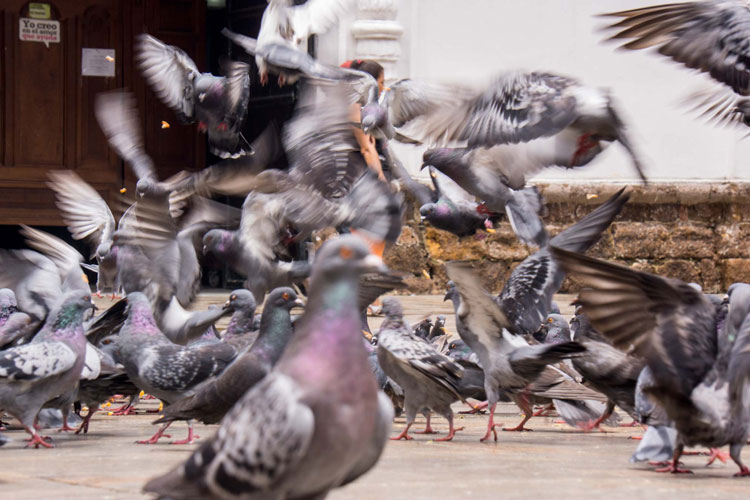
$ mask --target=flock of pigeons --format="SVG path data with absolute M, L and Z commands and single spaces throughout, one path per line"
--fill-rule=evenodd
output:
M 352 2 L 344 0 L 311 0 L 297 7 L 289 0 L 269 0 L 257 40 L 225 30 L 224 35 L 255 57 L 263 85 L 273 73 L 282 85 L 300 81 L 295 115 L 281 130 L 274 123 L 250 145 L 240 132 L 251 90 L 248 65 L 229 62 L 226 77 L 202 74 L 184 52 L 144 33 L 136 49 L 143 73 L 157 95 L 185 122 L 197 121 L 222 161 L 201 171 L 161 180 L 143 145 L 133 97 L 122 91 L 97 96 L 96 116 L 111 146 L 138 176 L 136 193 L 117 223 L 104 199 L 72 171 L 54 171 L 49 183 L 73 238 L 89 241 L 95 265 L 57 237 L 29 227 L 21 228 L 30 249 L 0 251 L 0 340 L 0 409 L 22 423 L 34 448 L 54 445 L 37 431 L 52 409 L 62 412 L 62 429 L 88 433 L 91 415 L 116 393 L 132 398 L 118 413 L 128 414 L 143 390 L 165 403 L 156 434 L 142 443 L 157 443 L 174 420 L 188 422 L 187 443 L 194 443 L 193 420 L 221 425 L 184 463 L 144 487 L 162 498 L 318 498 L 366 473 L 377 461 L 389 437 L 395 410 L 406 414 L 406 427 L 394 439 L 407 439 L 417 413 L 425 414 L 429 434 L 432 411 L 449 420 L 448 441 L 455 436 L 452 403 L 479 399 L 471 411 L 489 410 L 485 440 L 498 437 L 493 415 L 498 401 L 514 401 L 525 412 L 516 432 L 533 416 L 555 409 L 571 425 L 588 429 L 616 422 L 615 405 L 649 428 L 632 460 L 666 461 L 664 471 L 685 472 L 678 461 L 686 445 L 711 448 L 711 460 L 727 458 L 717 449 L 726 444 L 743 477 L 750 473 L 739 457 L 750 428 L 750 284 L 733 284 L 725 298 L 703 294 L 699 287 L 583 256 L 615 219 L 630 197 L 625 188 L 573 225 L 550 239 L 541 221 L 545 203 L 526 179 L 545 166 L 576 168 L 591 162 L 611 141 L 625 146 L 645 183 L 644 171 L 609 93 L 550 73 L 503 73 L 482 88 L 401 79 L 380 93 L 375 78 L 359 71 L 325 65 L 306 54 L 306 38 L 333 25 Z M 454 303 L 459 340 L 449 340 L 443 320 L 409 327 L 397 298 L 383 298 L 384 323 L 373 335 L 367 325 L 367 307 L 380 295 L 406 285 L 370 250 L 399 238 L 404 201 L 400 189 L 411 191 L 426 222 L 461 236 L 488 229 L 505 213 L 519 239 L 539 248 L 515 269 L 497 297 L 483 290 L 469 263 L 449 262 L 447 299 Z M 710 74 L 736 95 L 701 96 L 715 117 L 743 124 L 750 77 L 746 31 L 750 10 L 742 1 L 714 0 L 664 5 L 610 14 L 622 19 L 611 27 L 631 50 L 656 46 L 661 54 Z M 246 278 L 246 288 L 232 292 L 223 308 L 187 311 L 200 286 L 200 253 L 213 255 Z M 388 185 L 367 169 L 352 131 L 351 107 L 361 105 L 362 129 L 382 141 L 384 158 L 396 179 Z M 434 190 L 413 180 L 387 146 L 390 139 L 429 144 L 422 167 L 430 169 Z M 551 302 L 568 272 L 584 283 L 570 326 Z M 307 259 L 294 259 L 287 246 L 327 227 L 350 233 L 328 240 Z M 126 297 L 96 316 L 83 268 L 97 271 L 96 293 L 123 293 Z M 247 196 L 241 211 L 209 199 L 215 193 Z M 68 426 L 69 411 L 85 406 L 89 409 L 77 430 Z M 287 170 L 265 168 L 282 153 L 290 159 Z M 212 324 L 230 313 L 229 327 L 220 334 Z M 291 312 L 304 305 L 301 317 Z

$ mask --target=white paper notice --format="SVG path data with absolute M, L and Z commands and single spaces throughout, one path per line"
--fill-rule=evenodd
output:
M 25 18 L 19 18 L 19 38 L 21 41 L 40 42 L 44 43 L 48 48 L 50 43 L 60 43 L 60 22 L 52 20 L 44 20 Z
M 83 76 L 90 76 L 111 77 L 115 77 L 115 49 L 104 49 L 82 48 L 82 60 L 81 67 Z

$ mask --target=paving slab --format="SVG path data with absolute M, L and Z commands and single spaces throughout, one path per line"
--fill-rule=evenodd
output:
M 465 427 L 451 443 L 434 442 L 430 435 L 416 435 L 413 441 L 389 442 L 375 469 L 352 484 L 333 492 L 330 499 L 404 500 L 472 498 L 477 499 L 528 499 L 533 498 L 619 500 L 646 499 L 746 499 L 750 493 L 750 478 L 732 478 L 737 466 L 731 463 L 705 467 L 706 457 L 688 456 L 683 460 L 696 474 L 675 476 L 656 473 L 648 464 L 629 464 L 628 459 L 638 443 L 628 438 L 642 434 L 641 428 L 606 428 L 607 432 L 585 433 L 555 422 L 554 417 L 534 418 L 527 424 L 533 432 L 499 432 L 498 442 L 480 443 L 486 424 L 485 415 L 460 415 L 456 424 Z M 16 426 L 4 433 L 14 441 L 0 448 L 0 499 L 148 499 L 139 491 L 150 477 L 164 473 L 185 459 L 196 446 L 169 445 L 166 440 L 156 445 L 141 445 L 134 442 L 149 436 L 156 430 L 150 423 L 157 415 L 144 412 L 157 409 L 159 402 L 148 400 L 138 405 L 138 415 L 118 417 L 106 415 L 107 408 L 93 417 L 88 436 L 50 432 L 57 447 L 53 449 L 24 449 L 25 432 Z M 435 296 L 404 296 L 406 317 L 412 321 L 428 313 L 451 313 L 450 304 Z M 497 420 L 507 427 L 515 426 L 522 416 L 513 404 L 499 404 Z M 224 302 L 228 293 L 218 292 L 214 294 L 202 294 L 199 304 Z M 186 425 L 177 422 L 171 429 L 173 439 L 182 439 L 187 431 Z M 214 433 L 218 427 L 196 425 L 197 433 L 205 438 Z M 436 416 L 432 425 L 444 434 L 448 423 Z M 568 296 L 558 298 L 564 314 L 571 314 Z M 394 437 L 404 424 L 404 418 L 397 418 L 393 430 Z M 420 430 L 424 423 L 420 416 L 413 429 Z M 453 320 L 449 315 L 448 329 L 455 332 Z M 375 327 L 379 318 L 371 318 Z M 459 403 L 454 410 L 464 409 Z

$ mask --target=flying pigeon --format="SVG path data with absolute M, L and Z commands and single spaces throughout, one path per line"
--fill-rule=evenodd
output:
M 311 0 L 302 5 L 294 5 L 293 0 L 269 0 L 268 5 L 263 14 L 257 40 L 233 33 L 225 28 L 222 33 L 255 57 L 262 85 L 268 83 L 268 73 L 277 74 L 279 86 L 294 83 L 299 77 L 300 73 L 321 78 L 337 78 L 344 72 L 339 69 L 323 65 L 310 57 L 307 53 L 307 39 L 314 34 L 323 34 L 328 30 L 350 9 L 353 2 L 349 0 Z
M 241 399 L 227 415 L 214 438 L 205 442 L 184 462 L 165 475 L 149 481 L 143 489 L 165 498 L 179 499 L 200 497 L 207 499 L 251 497 L 286 498 L 324 497 L 330 490 L 353 481 L 373 467 L 380 455 L 390 432 L 393 410 L 389 399 L 377 389 L 362 339 L 357 293 L 359 274 L 385 270 L 381 260 L 369 252 L 367 245 L 354 235 L 344 235 L 325 243 L 317 253 L 305 312 L 286 350 L 273 370 Z
M 233 361 L 231 365 L 215 378 L 203 383 L 195 393 L 184 398 L 165 408 L 163 416 L 153 423 L 164 423 L 179 420 L 197 419 L 206 424 L 218 423 L 239 399 L 266 376 L 280 357 L 293 332 L 290 314 L 292 307 L 303 305 L 292 288 L 277 288 L 268 295 L 262 313 L 260 330 L 255 341 L 249 349 Z
M 633 50 L 656 48 L 658 53 L 686 66 L 707 74 L 722 85 L 710 90 L 703 90 L 692 95 L 689 100 L 694 101 L 696 109 L 703 108 L 703 114 L 719 122 L 744 126 L 750 125 L 750 70 L 745 61 L 750 53 L 747 44 L 747 24 L 750 20 L 750 9 L 744 0 L 704 0 L 648 6 L 601 15 L 620 19 L 606 28 L 615 32 L 608 40 L 625 41 L 621 48 Z
M 750 286 L 742 284 L 730 286 L 729 313 L 719 330 L 717 323 L 721 309 L 701 292 L 680 280 L 664 278 L 553 247 L 553 255 L 567 271 L 573 273 L 586 287 L 580 292 L 577 300 L 583 307 L 593 326 L 613 342 L 614 346 L 644 357 L 656 384 L 646 392 L 665 408 L 665 412 L 679 433 L 671 464 L 659 471 L 677 473 L 687 471 L 679 466 L 679 459 L 685 447 L 699 444 L 714 448 L 729 444 L 731 457 L 741 470 L 736 475 L 750 476 L 750 469 L 740 460 L 740 452 L 747 439 L 750 423 L 750 413 L 742 401 L 742 394 L 747 392 L 750 363 L 747 353 L 750 342 Z
M 93 249 L 93 255 L 96 259 L 97 284 L 96 282 L 97 294 L 110 293 L 114 294 L 118 291 L 116 257 L 117 249 L 113 244 L 113 236 L 116 229 L 116 223 L 113 215 L 108 205 L 98 192 L 71 170 L 51 170 L 48 174 L 50 180 L 47 185 L 55 192 L 57 205 L 72 237 L 76 240 L 86 240 Z
M 240 131 L 247 113 L 250 94 L 250 79 L 247 64 L 235 61 L 228 62 L 226 76 L 216 76 L 210 73 L 200 73 L 196 65 L 185 52 L 174 46 L 168 45 L 150 35 L 144 33 L 138 36 L 136 46 L 136 59 L 146 79 L 158 97 L 173 110 L 182 122 L 190 124 L 197 120 L 199 130 L 207 133 L 212 152 L 221 158 L 238 157 L 253 153 Z
M 51 315 L 31 343 L 0 351 L 0 407 L 18 419 L 30 435 L 29 446 L 53 447 L 45 438 L 37 433 L 34 427 L 35 418 L 45 404 L 56 397 L 74 389 L 79 380 L 84 364 L 86 345 L 83 326 L 84 314 L 93 307 L 90 295 L 73 289 L 64 296 L 55 314 Z

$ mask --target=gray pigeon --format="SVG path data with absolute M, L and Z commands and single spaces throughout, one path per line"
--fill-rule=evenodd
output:
M 430 424 L 431 410 L 447 418 L 449 425 L 449 434 L 437 441 L 451 441 L 457 430 L 453 424 L 453 413 L 449 405 L 462 398 L 458 388 L 463 372 L 462 367 L 449 357 L 439 353 L 435 348 L 413 333 L 403 318 L 403 310 L 399 301 L 392 297 L 385 297 L 382 302 L 385 318 L 377 334 L 378 341 L 377 354 L 379 363 L 386 375 L 393 379 L 403 389 L 405 397 L 406 426 L 399 435 L 391 439 L 411 439 L 407 432 L 413 424 L 417 413 L 423 412 L 427 420 L 425 429 L 419 433 L 430 434 L 435 433 Z
M 478 279 L 467 265 L 459 263 L 449 263 L 446 267 L 449 278 L 456 284 L 456 291 L 447 295 L 454 303 L 458 333 L 476 355 L 485 373 L 485 386 L 490 412 L 487 431 L 482 440 L 487 440 L 492 432 L 495 438 L 494 411 L 501 390 L 508 392 L 513 401 L 523 409 L 525 418 L 517 427 L 509 430 L 524 430 L 524 424 L 533 414 L 529 400 L 531 384 L 537 381 L 537 394 L 556 399 L 574 399 L 565 395 L 553 396 L 549 391 L 564 381 L 564 377 L 545 367 L 585 351 L 584 347 L 574 342 L 542 345 L 528 345 L 521 335 L 532 335 L 547 317 L 553 296 L 562 284 L 565 274 L 552 258 L 549 247 L 545 247 L 529 257 L 516 267 L 497 298 L 493 299 L 481 286 Z M 553 238 L 552 242 L 563 246 L 584 250 L 593 245 L 619 213 L 629 197 L 623 189 L 578 222 Z M 591 399 L 582 395 L 581 399 Z
M 731 457 L 741 470 L 736 475 L 750 476 L 750 470 L 740 459 L 741 448 L 745 445 L 750 427 L 750 411 L 741 394 L 747 393 L 750 377 L 750 359 L 748 355 L 750 343 L 750 285 L 737 284 L 730 287 L 729 312 L 725 321 L 720 317 L 721 308 L 699 291 L 682 281 L 664 278 L 559 249 L 553 248 L 554 256 L 567 271 L 573 273 L 586 287 L 579 294 L 578 299 L 594 327 L 613 342 L 614 346 L 644 357 L 656 384 L 647 391 L 665 410 L 679 433 L 671 464 L 660 471 L 673 473 L 686 472 L 678 463 L 685 447 L 699 444 L 713 448 L 729 444 Z
M 292 335 L 293 330 L 291 321 L 290 312 L 293 307 L 303 305 L 292 288 L 277 288 L 269 294 L 264 305 L 259 334 L 250 348 L 233 361 L 231 365 L 215 378 L 205 382 L 195 393 L 177 401 L 164 409 L 163 416 L 153 423 L 164 423 L 179 420 L 197 419 L 206 424 L 218 423 L 241 397 L 267 375 L 278 360 Z
M 185 123 L 198 122 L 198 129 L 207 133 L 210 147 L 213 153 L 223 158 L 244 156 L 252 152 L 240 132 L 247 111 L 250 94 L 250 78 L 248 72 L 249 66 L 244 63 L 233 61 L 229 63 L 226 77 L 216 76 L 210 73 L 200 73 L 195 64 L 186 53 L 177 47 L 165 44 L 154 37 L 144 33 L 138 36 L 136 47 L 136 58 L 146 79 L 159 98 L 176 113 L 179 119 Z
M 750 125 L 750 100 L 746 99 L 750 91 L 750 71 L 744 61 L 750 53 L 747 43 L 748 32 L 747 25 L 750 20 L 750 11 L 746 2 L 739 0 L 704 0 L 649 6 L 604 14 L 603 16 L 621 18 L 607 28 L 617 31 L 608 40 L 627 40 L 621 47 L 625 49 L 636 50 L 655 47 L 658 53 L 688 67 L 710 75 L 714 80 L 723 84 L 720 90 L 698 93 L 691 96 L 691 100 L 698 99 L 697 108 L 704 108 L 704 115 L 723 123 L 740 125 L 744 127 Z
M 40 445 L 48 448 L 53 447 L 44 437 L 39 435 L 34 428 L 35 418 L 45 403 L 60 395 L 73 390 L 78 382 L 83 368 L 86 350 L 86 342 L 83 326 L 84 314 L 94 307 L 90 295 L 79 291 L 71 291 L 62 298 L 61 304 L 54 315 L 50 316 L 39 333 L 35 337 L 31 343 L 0 351 L 0 407 L 18 419 L 31 436 L 29 444 L 36 448 Z
M 256 325 L 256 316 L 255 312 L 257 307 L 256 301 L 253 295 L 250 291 L 243 289 L 233 290 L 229 297 L 225 307 L 233 312 L 227 327 L 221 335 L 222 340 L 234 346 L 240 352 L 244 351 L 246 347 L 251 346 L 259 334 L 259 330 Z
M 32 328 L 30 328 L 31 318 L 26 313 L 20 312 L 13 312 L 7 319 L 0 328 L 0 349 L 7 345 L 12 344 L 20 339 L 24 339 L 32 333 Z
M 645 365 L 645 360 L 639 356 L 629 355 L 613 347 L 590 323 L 583 308 L 577 308 L 574 317 L 571 321 L 571 327 L 573 339 L 586 347 L 586 352 L 571 360 L 573 366 L 583 377 L 587 385 L 607 396 L 608 400 L 606 409 L 600 417 L 584 426 L 586 430 L 598 428 L 600 424 L 610 418 L 616 405 L 636 420 L 635 400 L 636 386 L 639 377 Z
M 619 116 L 615 103 L 609 91 L 586 86 L 575 79 L 546 72 L 504 72 L 496 77 L 488 86 L 456 106 L 443 108 L 436 111 L 422 129 L 424 137 L 437 144 L 455 141 L 465 141 L 469 149 L 505 147 L 495 151 L 495 165 L 490 165 L 496 175 L 503 175 L 510 184 L 525 183 L 524 179 L 540 169 L 552 166 L 574 168 L 588 164 L 611 142 L 618 141 L 627 150 L 641 179 L 646 181 L 640 161 L 627 134 L 626 126 Z M 517 162 L 513 164 L 497 161 L 502 151 L 513 152 Z M 527 145 L 520 148 L 507 147 L 518 144 Z
M 154 320 L 148 298 L 140 292 L 134 292 L 128 295 L 128 316 L 116 339 L 116 358 L 123 365 L 128 376 L 137 387 L 161 400 L 168 405 L 194 392 L 198 384 L 219 373 L 234 359 L 237 353 L 234 347 L 224 343 L 210 344 L 195 348 L 182 346 L 172 343 L 159 329 Z M 167 423 L 149 439 L 139 442 L 143 444 L 155 444 L 164 433 Z M 191 444 L 194 439 L 192 422 L 188 421 L 189 433 L 187 438 L 173 444 Z
M 362 340 L 357 288 L 359 275 L 366 272 L 386 271 L 381 260 L 369 252 L 367 245 L 356 236 L 345 235 L 325 243 L 316 256 L 306 310 L 297 327 L 295 334 L 274 370 L 244 396 L 227 415 L 214 438 L 203 443 L 187 461 L 163 476 L 150 480 L 143 490 L 159 494 L 160 498 L 184 499 L 275 498 L 323 498 L 332 489 L 351 482 L 371 469 L 378 460 L 390 432 L 393 410 L 391 403 L 377 388 Z
M 268 83 L 268 73 L 277 74 L 279 86 L 295 83 L 301 73 L 320 78 L 334 78 L 340 74 L 339 68 L 328 67 L 312 59 L 307 53 L 307 40 L 311 35 L 324 33 L 333 26 L 353 5 L 352 0 L 309 1 L 302 5 L 297 5 L 290 0 L 269 0 L 268 5 L 263 13 L 257 40 L 235 34 L 225 29 L 221 32 L 255 57 L 262 85 Z
M 117 280 L 117 248 L 113 246 L 113 236 L 116 229 L 116 223 L 110 208 L 98 192 L 71 170 L 51 170 L 48 174 L 50 181 L 46 184 L 56 193 L 56 204 L 64 220 L 73 239 L 79 240 L 83 239 L 87 241 L 93 249 L 93 256 L 97 259 L 95 268 L 97 275 L 97 294 L 110 293 L 115 294 L 119 288 Z

